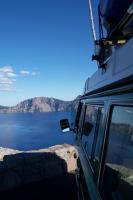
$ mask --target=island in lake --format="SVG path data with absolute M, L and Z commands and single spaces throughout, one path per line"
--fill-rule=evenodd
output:
M 74 109 L 74 111 L 77 107 L 80 96 L 78 96 L 75 100 L 71 101 L 65 101 L 54 98 L 44 97 L 37 97 L 25 100 L 19 103 L 15 106 L 10 107 L 6 107 L 1 105 L 0 108 L 0 113 L 26 113 L 43 112 L 53 112 L 66 111 L 70 111 Z

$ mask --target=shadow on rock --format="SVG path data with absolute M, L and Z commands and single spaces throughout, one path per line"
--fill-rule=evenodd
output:
M 54 153 L 50 152 L 28 152 L 24 153 L 19 153 L 12 155 L 5 155 L 2 161 L 0 161 L 0 193 L 1 199 L 29 199 L 27 200 L 34 199 L 54 199 L 52 198 L 61 199 L 76 199 L 76 186 L 75 177 L 73 173 L 68 173 L 67 164 L 64 159 L 63 159 Z

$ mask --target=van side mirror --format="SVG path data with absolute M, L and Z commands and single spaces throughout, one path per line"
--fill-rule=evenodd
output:
M 63 133 L 70 131 L 70 127 L 68 119 L 63 119 L 61 120 L 60 121 L 60 126 Z

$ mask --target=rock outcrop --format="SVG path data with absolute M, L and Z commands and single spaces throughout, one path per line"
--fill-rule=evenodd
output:
M 0 191 L 11 189 L 16 187 L 20 187 L 29 183 L 39 181 L 59 175 L 65 173 L 71 173 L 75 171 L 77 167 L 76 160 L 77 162 L 77 152 L 74 146 L 73 146 L 65 144 L 63 145 L 58 145 L 45 149 L 34 150 L 30 151 L 26 151 L 24 152 L 16 150 L 4 148 L 0 147 Z

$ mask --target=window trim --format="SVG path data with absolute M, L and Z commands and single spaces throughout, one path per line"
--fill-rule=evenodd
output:
M 104 173 L 105 164 L 107 153 L 109 141 L 109 133 L 112 116 L 114 106 L 133 107 L 133 100 L 132 102 L 129 98 L 129 100 L 125 100 L 125 103 L 124 101 L 116 100 L 112 100 L 108 103 L 107 108 L 107 110 L 104 117 L 106 118 L 104 119 L 106 119 L 104 123 L 106 124 L 105 127 L 104 134 L 103 145 L 103 149 L 101 151 L 101 162 L 99 166 L 98 182 L 97 182 L 99 190 L 101 191 L 101 187 L 103 183 L 103 179 Z

